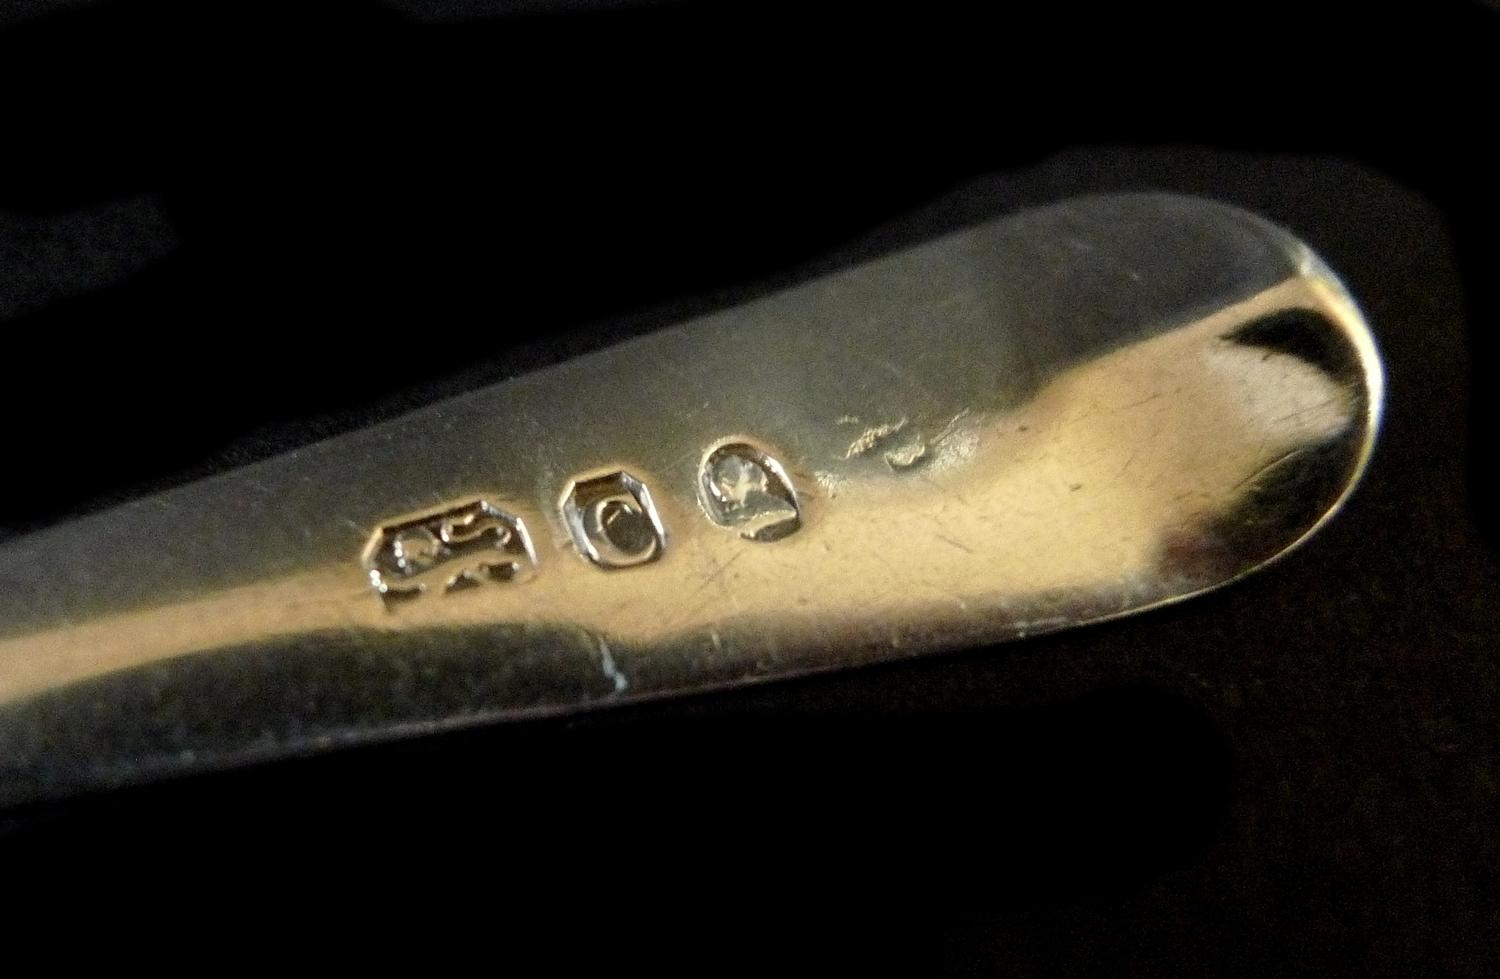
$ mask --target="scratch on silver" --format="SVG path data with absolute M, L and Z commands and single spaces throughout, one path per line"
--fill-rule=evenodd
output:
M 604 676 L 612 682 L 614 693 L 622 693 L 629 687 L 628 677 L 615 663 L 612 652 L 606 640 L 599 638 L 598 643 L 601 670 Z

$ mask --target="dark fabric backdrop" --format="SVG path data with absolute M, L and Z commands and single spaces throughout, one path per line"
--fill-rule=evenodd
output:
M 587 899 L 623 913 L 650 887 L 699 903 L 768 890 L 776 922 L 732 940 L 760 948 L 794 934 L 926 973 L 1492 973 L 1500 916 L 1500 731 L 1493 430 L 1495 153 L 1489 144 L 1500 17 L 1478 3 L 1235 5 L 1185 12 L 1020 5 L 1009 11 L 777 4 L 493 4 L 15 3 L 0 18 L 0 309 L 9 411 L 1 537 L 267 455 L 1016 208 L 1086 191 L 1150 188 L 1209 194 L 1288 225 L 1341 272 L 1373 323 L 1391 375 L 1387 424 L 1369 477 L 1345 512 L 1309 546 L 1252 580 L 1176 608 L 1041 640 L 570 720 L 485 729 L 196 779 L 0 816 L 0 862 L 15 881 L 56 883 L 64 862 L 118 888 L 140 873 L 309 883 L 308 867 L 343 858 L 379 875 L 441 868 L 547 904 Z M 880 907 L 863 928 L 831 925 L 833 909 Z

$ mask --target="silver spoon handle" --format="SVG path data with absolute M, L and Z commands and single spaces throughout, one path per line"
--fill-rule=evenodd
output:
M 1304 540 L 1347 496 L 1371 451 L 1383 392 L 1379 360 L 1364 321 L 1333 275 L 1297 240 L 1249 214 L 1207 201 L 1156 195 L 1089 197 L 1009 217 L 222 476 L 45 530 L 0 549 L 0 801 L 13 801 L 402 732 L 708 689 L 1062 629 L 1172 602 L 1238 578 Z M 391 345 L 389 368 L 397 373 L 435 344 L 485 346 L 487 338 L 418 323 L 408 342 Z

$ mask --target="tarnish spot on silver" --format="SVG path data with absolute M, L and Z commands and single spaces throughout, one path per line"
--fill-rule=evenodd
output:
M 580 554 L 601 568 L 614 569 L 645 564 L 660 557 L 665 547 L 666 533 L 647 486 L 627 472 L 620 470 L 596 477 L 573 480 L 565 491 L 560 506 L 563 520 Z
M 618 694 L 625 692 L 629 685 L 629 678 L 615 662 L 612 651 L 607 641 L 601 637 L 597 641 L 601 672 L 612 685 L 613 693 Z
M 430 590 L 446 593 L 477 587 L 487 582 L 511 582 L 536 567 L 535 553 L 522 519 L 481 498 L 458 502 L 388 521 L 375 529 L 360 558 L 373 589 L 389 603 L 415 597 Z
M 717 446 L 707 453 L 700 470 L 699 491 L 704 508 L 711 520 L 719 526 L 734 530 L 747 539 L 765 542 L 779 540 L 796 531 L 801 525 L 800 510 L 794 488 L 782 465 L 764 451 L 746 442 L 732 441 Z

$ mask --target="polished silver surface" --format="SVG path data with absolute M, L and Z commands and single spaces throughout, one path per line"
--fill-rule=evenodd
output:
M 1148 609 L 1234 580 L 1305 540 L 1348 495 L 1371 453 L 1383 395 L 1379 357 L 1361 316 L 1334 276 L 1296 239 L 1249 214 L 1211 202 L 1159 194 L 1083 198 L 1005 218 L 277 458 L 46 530 L 0 547 L 0 802 L 14 802 L 436 727 L 565 712 L 1032 635 Z

